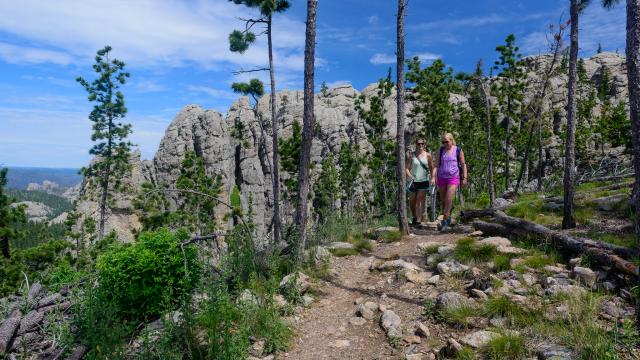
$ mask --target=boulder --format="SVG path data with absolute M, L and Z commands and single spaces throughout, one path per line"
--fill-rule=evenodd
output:
M 469 270 L 469 267 L 458 262 L 454 260 L 450 260 L 452 261 L 447 261 L 438 263 L 437 268 L 438 272 L 441 274 L 458 274 L 463 272 Z
M 492 237 L 484 238 L 477 243 L 482 244 L 487 244 L 492 245 L 496 247 L 500 246 L 511 247 L 512 245 L 511 241 L 508 239 L 503 237 L 499 237 L 495 236 L 497 237 Z
M 459 340 L 461 344 L 469 346 L 473 348 L 480 348 L 488 344 L 492 340 L 500 336 L 499 333 L 489 331 L 481 330 L 482 331 L 477 331 L 466 335 Z
M 456 292 L 447 292 L 438 295 L 436 299 L 436 308 L 439 310 L 451 310 L 456 309 L 467 306 L 474 306 L 475 303 L 472 300 L 465 296 Z
M 386 261 L 376 264 L 372 264 L 372 270 L 385 271 L 407 270 L 422 271 L 420 267 L 414 264 L 401 259 Z
M 412 270 L 407 270 L 405 271 L 404 272 L 404 276 L 408 281 L 418 285 L 421 285 L 426 284 L 431 275 L 431 274 L 424 271 Z
M 311 287 L 311 283 L 309 277 L 305 275 L 305 274 L 301 272 L 296 273 L 287 275 L 281 281 L 279 285 L 279 290 L 280 288 L 281 293 L 285 293 L 291 290 L 291 286 L 294 286 L 300 294 L 304 294 Z M 295 278 L 295 283 L 293 282 Z
M 326 248 L 330 250 L 343 249 L 350 250 L 354 250 L 356 249 L 355 245 L 352 244 L 347 242 L 333 242 L 327 245 L 326 244 Z
M 538 360 L 570 360 L 576 358 L 576 354 L 569 348 L 561 345 L 550 343 L 544 343 L 538 346 Z
M 400 337 L 396 335 L 401 335 L 400 324 L 401 326 L 401 318 L 393 311 L 388 309 L 383 312 L 380 322 L 382 327 L 389 336 Z
M 589 268 L 575 266 L 572 272 L 573 277 L 583 284 L 588 286 L 592 286 L 596 281 L 596 273 Z
M 616 210 L 620 205 L 623 202 L 629 201 L 629 194 L 617 194 L 609 196 L 593 199 L 591 202 L 596 206 L 599 211 L 607 211 L 607 212 Z

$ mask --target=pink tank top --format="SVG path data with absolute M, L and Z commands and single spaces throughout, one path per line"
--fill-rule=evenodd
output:
M 453 146 L 450 151 L 442 150 L 441 154 L 440 165 L 438 169 L 438 178 L 445 179 L 450 179 L 459 178 L 459 169 L 457 160 L 456 156 L 457 150 L 457 146 Z

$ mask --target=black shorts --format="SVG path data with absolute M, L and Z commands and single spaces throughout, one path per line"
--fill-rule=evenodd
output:
M 429 181 L 425 181 L 421 182 L 413 182 L 409 190 L 412 192 L 423 191 L 428 191 L 429 187 Z

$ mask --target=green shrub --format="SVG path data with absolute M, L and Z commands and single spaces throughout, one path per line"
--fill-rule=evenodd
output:
M 494 270 L 497 272 L 509 270 L 511 269 L 510 260 L 512 259 L 508 256 L 504 255 L 496 255 L 493 260 L 494 266 Z
M 467 346 L 466 346 L 456 353 L 455 358 L 457 360 L 472 360 L 476 359 L 473 349 Z
M 142 233 L 136 242 L 132 244 L 122 244 L 114 246 L 98 258 L 97 269 L 99 292 L 106 297 L 107 301 L 113 303 L 118 312 L 126 318 L 135 319 L 145 319 L 162 313 L 182 303 L 192 290 L 198 281 L 201 268 L 196 256 L 196 249 L 191 246 L 181 247 L 180 242 L 188 238 L 185 233 L 172 233 L 164 228 L 153 232 Z
M 490 244 L 477 244 L 476 239 L 468 237 L 457 240 L 454 252 L 454 258 L 461 262 L 467 263 L 472 261 L 477 262 L 483 262 L 491 260 L 497 253 L 496 247 Z
M 25 249 L 15 249 L 10 259 L 0 258 L 0 298 L 17 291 L 26 282 L 25 274 L 30 284 L 36 281 L 43 281 L 42 275 L 46 274 L 47 269 L 63 260 L 63 253 L 71 244 L 62 240 L 53 240 L 31 248 Z
M 392 231 L 387 231 L 380 235 L 379 241 L 383 242 L 388 243 L 396 242 L 402 240 L 402 235 L 400 231 L 396 230 Z
M 522 359 L 526 354 L 526 350 L 524 338 L 520 335 L 515 333 L 507 333 L 493 339 L 484 347 L 482 352 L 485 354 L 488 359 L 496 360 L 509 359 Z
M 74 268 L 71 265 L 67 260 L 63 260 L 57 264 L 49 271 L 45 283 L 49 284 L 49 289 L 53 291 L 58 291 L 65 285 L 77 284 L 80 280 L 87 273 L 80 271 L 78 271 Z

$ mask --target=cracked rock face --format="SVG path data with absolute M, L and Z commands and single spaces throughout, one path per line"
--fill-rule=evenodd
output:
M 130 190 L 138 189 L 143 182 L 158 184 L 172 184 L 179 175 L 180 165 L 187 151 L 192 151 L 203 157 L 208 175 L 222 177 L 222 199 L 227 201 L 234 186 L 239 187 L 242 206 L 246 209 L 252 207 L 259 245 L 266 244 L 271 231 L 273 196 L 272 190 L 271 123 L 270 99 L 266 94 L 253 106 L 247 97 L 241 97 L 231 105 L 226 115 L 194 105 L 187 105 L 178 113 L 167 129 L 156 154 L 151 161 L 142 161 L 138 153 L 132 155 L 133 173 L 124 180 Z M 358 144 L 363 155 L 372 148 L 366 138 L 365 125 L 355 109 L 355 101 L 361 93 L 369 98 L 377 94 L 377 84 L 371 84 L 361 92 L 348 85 L 342 85 L 316 94 L 315 103 L 316 126 L 311 153 L 311 162 L 317 165 L 311 169 L 312 188 L 319 175 L 322 160 L 339 151 L 341 144 Z M 628 98 L 624 57 L 610 53 L 602 53 L 584 61 L 586 72 L 593 86 L 597 86 L 601 80 L 601 68 L 605 67 L 610 74 L 611 88 L 608 100 L 614 104 Z M 288 139 L 292 133 L 292 124 L 296 121 L 302 124 L 303 104 L 303 92 L 285 90 L 276 94 L 278 131 L 280 139 Z M 134 231 L 141 227 L 136 215 L 131 210 L 131 194 L 117 196 L 116 204 L 107 221 L 107 231 L 114 229 L 123 241 L 132 241 Z M 544 109 L 559 109 L 558 115 L 546 120 L 549 128 L 560 128 L 566 121 L 565 111 L 567 75 L 559 74 L 551 79 L 550 92 L 544 100 Z M 526 58 L 531 88 L 524 92 L 530 97 L 536 92 L 534 86 L 545 65 L 551 61 L 550 54 Z M 389 137 L 396 137 L 396 104 L 395 90 L 384 101 L 385 115 Z M 549 169 L 560 166 L 560 149 L 563 143 L 558 134 L 552 134 L 546 150 Z M 77 209 L 86 216 L 97 218 L 97 203 L 94 195 L 92 199 L 80 201 Z M 406 116 L 407 140 L 422 130 L 422 122 Z M 281 186 L 283 193 L 281 197 L 282 218 L 289 220 L 294 209 L 287 199 L 285 186 Z M 356 201 L 370 196 L 370 185 L 365 181 L 358 185 L 351 196 Z M 464 96 L 451 94 L 450 102 L 468 107 L 468 101 Z M 223 218 L 228 211 L 221 205 L 216 217 L 221 226 L 230 225 Z M 282 182 L 292 175 L 281 170 Z M 91 195 L 85 182 L 81 194 Z M 407 102 L 406 109 L 408 115 L 414 105 Z M 598 116 L 601 107 L 597 104 L 594 115 Z M 336 208 L 341 209 L 340 201 L 336 200 Z M 363 169 L 364 178 L 369 170 Z

